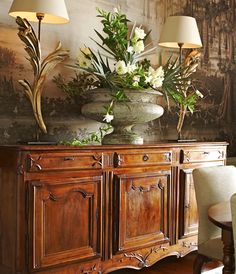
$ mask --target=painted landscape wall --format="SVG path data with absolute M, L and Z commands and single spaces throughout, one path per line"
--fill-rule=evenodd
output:
M 42 101 L 42 110 L 44 119 L 49 133 L 40 135 L 40 141 L 59 141 L 71 139 L 75 137 L 84 138 L 90 133 L 98 130 L 101 125 L 97 122 L 86 119 L 80 113 L 78 104 L 64 94 L 53 82 L 54 77 L 61 74 L 66 81 L 70 81 L 75 74 L 73 70 L 67 68 L 65 64 L 73 64 L 76 60 L 80 47 L 88 46 L 95 49 L 96 45 L 89 37 L 95 38 L 94 29 L 101 30 L 100 20 L 97 16 L 96 6 L 111 12 L 118 5 L 131 21 L 141 25 L 147 30 L 152 30 L 150 35 L 153 45 L 157 45 L 161 30 L 166 18 L 170 15 L 189 15 L 196 18 L 204 47 L 200 49 L 201 55 L 201 64 L 195 76 L 198 89 L 204 94 L 204 98 L 199 101 L 195 113 L 187 116 L 183 129 L 183 138 L 205 141 L 218 141 L 225 140 L 229 142 L 229 156 L 236 156 L 235 132 L 236 126 L 236 67 L 235 62 L 236 0 L 184 0 L 82 0 L 65 0 L 70 18 L 69 24 L 57 25 L 43 24 L 41 38 L 42 55 L 45 56 L 55 49 L 59 40 L 64 48 L 70 50 L 70 58 L 57 66 L 47 79 L 44 89 Z M 8 15 L 8 11 L 11 5 L 12 0 L 1 0 L 0 8 L 0 144 L 10 144 L 34 140 L 36 127 L 30 104 L 18 82 L 19 79 L 26 79 L 32 81 L 33 73 L 22 43 L 17 35 L 18 31 L 15 19 Z M 142 134 L 146 142 L 152 142 L 176 139 L 176 128 L 178 117 L 175 109 L 171 107 L 171 111 L 165 110 L 164 115 L 159 119 L 144 125 L 138 126 L 134 129 Z M 152 63 L 158 65 L 165 60 L 174 52 L 163 48 L 157 47 L 156 53 L 152 57 Z M 37 31 L 37 24 L 32 23 L 33 28 Z

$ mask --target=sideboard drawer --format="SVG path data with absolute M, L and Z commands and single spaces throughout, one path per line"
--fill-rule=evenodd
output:
M 185 163 L 202 162 L 207 161 L 211 161 L 224 160 L 226 156 L 225 154 L 225 150 L 220 148 L 218 149 L 207 149 L 207 147 L 204 151 L 203 149 L 197 150 L 181 150 L 181 158 L 180 162 Z
M 169 151 L 153 151 L 148 151 L 142 152 L 138 151 L 134 152 L 135 153 L 129 152 L 115 152 L 113 158 L 113 166 L 117 168 L 118 167 L 123 167 L 140 166 L 144 166 L 166 164 L 171 164 L 172 162 L 172 152 L 168 150 Z
M 27 172 L 35 172 L 55 170 L 77 170 L 84 169 L 82 170 L 89 169 L 101 169 L 103 164 L 103 153 L 98 154 L 94 153 L 86 153 L 80 152 L 82 153 L 68 152 L 63 152 L 61 153 L 33 153 L 27 155 Z

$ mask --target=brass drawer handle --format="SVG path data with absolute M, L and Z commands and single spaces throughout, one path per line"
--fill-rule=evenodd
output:
M 74 161 L 76 159 L 73 157 L 68 156 L 70 157 L 64 157 L 64 161 Z
M 149 157 L 146 153 L 143 157 L 143 161 L 148 161 L 149 159 Z

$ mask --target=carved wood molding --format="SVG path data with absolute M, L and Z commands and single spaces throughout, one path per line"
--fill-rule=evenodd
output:
M 171 162 L 172 158 L 172 156 L 171 152 L 167 152 L 169 153 L 165 153 L 164 156 L 166 161 Z
M 17 174 L 19 175 L 23 175 L 24 173 L 24 167 L 21 163 L 17 168 Z
M 189 242 L 183 241 L 182 245 L 184 246 L 182 247 L 193 248 L 191 247 L 196 247 L 197 249 L 198 244 L 197 246 L 197 242 Z
M 184 160 L 185 158 L 187 162 L 190 162 L 191 157 L 190 156 L 190 152 L 188 151 L 186 152 L 184 152 Z
M 95 162 L 91 165 L 94 167 L 98 165 L 99 167 L 103 165 L 102 164 L 103 160 L 102 162 L 103 158 L 102 155 L 96 154 L 97 155 L 93 155 L 92 157 Z
M 224 159 L 225 158 L 224 151 L 218 150 L 218 155 L 219 153 L 218 159 Z
M 132 181 L 131 190 L 142 192 L 150 192 L 152 190 L 156 189 L 160 188 L 158 189 L 163 189 L 164 187 L 165 186 L 161 183 L 161 179 L 159 179 L 157 183 L 152 185 L 146 186 L 148 187 L 140 186 L 135 186 L 133 182 Z
M 27 170 L 38 170 L 38 171 L 42 170 L 42 166 L 37 162 L 40 161 L 42 158 L 41 154 L 37 159 L 34 159 L 32 155 L 29 154 L 27 157 Z
M 81 268 L 79 273 L 77 274 L 81 273 L 82 274 L 90 274 L 96 272 L 94 273 L 99 273 L 100 271 L 96 268 L 98 268 L 95 263 L 93 266 L 87 267 L 89 268 L 83 267 Z
M 121 154 L 119 154 L 115 152 L 113 158 L 113 164 L 115 168 L 119 167 L 123 161 L 123 160 L 120 155 Z
M 127 258 L 134 259 L 138 261 L 138 266 L 141 268 L 150 266 L 148 259 L 151 255 L 151 254 L 156 253 L 160 251 L 164 252 L 165 251 L 169 249 L 165 246 L 160 245 L 159 247 L 152 247 L 148 252 L 143 255 L 138 253 L 133 252 L 131 253 L 124 253 L 124 256 Z
M 57 196 L 50 191 L 48 196 L 44 199 L 44 201 L 49 200 L 56 201 L 68 199 L 66 198 L 72 193 L 76 192 L 81 194 L 83 198 L 89 198 L 93 197 L 94 194 L 93 193 L 89 193 L 83 190 L 78 188 L 79 189 L 73 189 L 67 192 L 66 193 L 64 196 Z

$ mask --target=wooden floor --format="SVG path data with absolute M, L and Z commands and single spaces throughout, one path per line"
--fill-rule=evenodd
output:
M 166 258 L 158 262 L 154 265 L 148 268 L 140 269 L 142 270 L 124 269 L 112 272 L 112 274 L 192 274 L 192 270 L 193 262 L 196 256 L 196 252 L 193 252 L 182 258 L 177 258 L 173 256 L 171 257 Z M 221 264 L 218 262 L 211 262 L 204 266 L 203 271 L 204 274 L 215 274 L 222 273 L 221 268 Z

